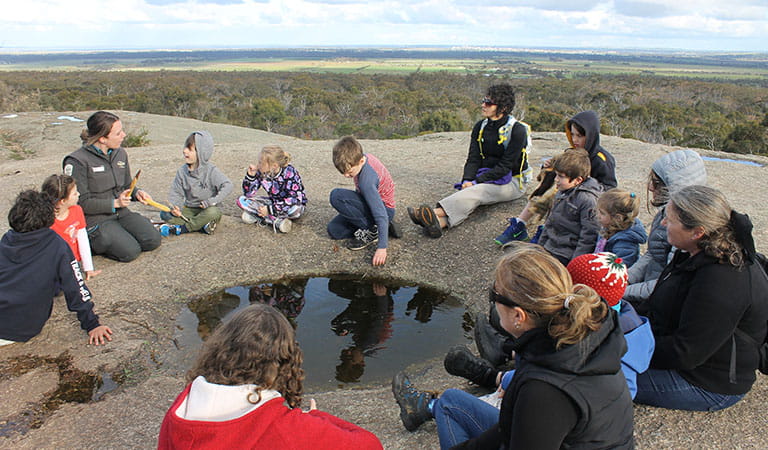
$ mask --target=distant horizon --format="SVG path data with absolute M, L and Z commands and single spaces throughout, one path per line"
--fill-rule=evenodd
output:
M 523 52 L 557 52 L 578 54 L 583 53 L 631 53 L 659 54 L 680 53 L 703 54 L 747 54 L 768 55 L 768 49 L 764 50 L 701 50 L 681 48 L 605 47 L 528 46 L 513 46 L 447 45 L 422 45 L 418 44 L 408 45 L 359 45 L 296 45 L 274 46 L 252 46 L 244 45 L 240 46 L 154 47 L 131 47 L 53 48 L 37 48 L 33 47 L 21 48 L 7 48 L 0 46 L 0 54 L 48 54 L 118 52 L 148 52 L 223 51 L 232 50 L 243 51 L 252 50 L 256 51 L 271 50 L 342 50 L 365 49 L 398 50 L 408 50 L 413 51 L 422 50 L 462 51 L 471 50 L 479 52 L 502 52 L 506 51 Z

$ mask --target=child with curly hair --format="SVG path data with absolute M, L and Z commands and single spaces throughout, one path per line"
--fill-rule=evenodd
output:
M 249 164 L 242 186 L 244 195 L 238 198 L 237 205 L 243 210 L 242 219 L 246 224 L 258 223 L 264 225 L 268 224 L 272 225 L 274 230 L 286 233 L 292 229 L 292 220 L 298 219 L 304 212 L 307 199 L 301 178 L 297 170 L 290 164 L 291 156 L 280 147 L 276 145 L 267 145 L 261 151 L 259 157 L 258 164 Z M 256 196 L 261 187 L 266 192 L 268 196 Z
M 349 448 L 362 449 L 382 449 L 381 444 L 375 435 L 357 426 L 317 409 L 314 399 L 310 399 L 310 408 L 307 413 L 299 409 L 302 399 L 304 373 L 301 367 L 303 356 L 295 337 L 294 329 L 282 314 L 271 306 L 255 303 L 238 312 L 226 323 L 215 330 L 205 343 L 196 362 L 187 374 L 188 386 L 176 399 L 166 414 L 161 427 L 158 444 L 158 449 L 199 448 L 238 448 L 245 449 L 268 448 L 302 448 L 325 449 Z

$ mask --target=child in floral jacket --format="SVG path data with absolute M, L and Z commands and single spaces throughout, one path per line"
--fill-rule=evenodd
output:
M 290 164 L 291 156 L 279 146 L 271 145 L 263 148 L 260 153 L 258 165 L 250 164 L 242 184 L 244 196 L 238 197 L 237 204 L 243 210 L 242 219 L 245 223 L 258 223 L 262 225 L 272 225 L 274 230 L 285 233 L 289 232 L 292 227 L 292 221 L 297 219 L 304 213 L 307 201 L 302 180 L 297 170 Z M 268 196 L 256 196 L 261 187 L 266 192 Z

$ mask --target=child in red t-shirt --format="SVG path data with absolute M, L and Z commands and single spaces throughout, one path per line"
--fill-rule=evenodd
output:
M 74 178 L 66 175 L 51 175 L 43 182 L 42 191 L 50 196 L 55 208 L 55 221 L 51 228 L 68 243 L 73 254 L 85 273 L 87 281 L 101 273 L 101 270 L 94 270 L 94 268 L 88 236 L 86 229 L 86 222 L 82 208 L 78 204 L 80 194 L 77 188 Z

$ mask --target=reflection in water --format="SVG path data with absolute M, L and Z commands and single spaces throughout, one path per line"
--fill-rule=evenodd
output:
M 328 290 L 343 298 L 351 300 L 347 308 L 331 320 L 331 328 L 336 335 L 341 336 L 352 335 L 353 345 L 342 350 L 340 356 L 341 363 L 336 366 L 336 380 L 344 382 L 357 382 L 363 374 L 365 366 L 365 357 L 374 355 L 381 346 L 392 334 L 393 308 L 394 302 L 386 286 L 376 283 L 330 279 L 328 285 Z
M 197 330 L 200 337 L 205 340 L 221 322 L 222 318 L 237 308 L 240 303 L 240 298 L 236 295 L 231 294 L 224 291 L 220 291 L 209 296 L 201 297 L 192 300 L 188 305 L 189 309 L 194 312 L 198 319 L 198 323 Z
M 296 328 L 296 324 L 295 320 L 302 310 L 305 303 L 304 293 L 308 279 L 296 279 L 283 284 L 273 283 L 275 284 L 265 283 L 250 287 L 248 297 L 250 303 L 260 302 L 272 306 L 277 309 L 288 318 L 292 325 Z
M 461 304 L 457 299 L 425 287 L 399 286 L 387 283 L 335 278 L 290 279 L 280 283 L 263 283 L 251 286 L 236 286 L 189 302 L 189 311 L 179 316 L 179 331 L 175 337 L 184 353 L 192 358 L 201 344 L 200 339 L 206 339 L 215 327 L 235 311 L 255 302 L 269 304 L 283 313 L 296 328 L 297 338 L 304 354 L 305 386 L 312 387 L 376 381 L 388 379 L 405 366 L 443 355 L 450 346 L 466 342 L 468 335 L 463 328 Z M 197 333 L 191 335 L 184 330 L 194 329 L 193 318 L 197 318 Z M 182 361 L 182 365 L 189 365 L 192 361 Z

